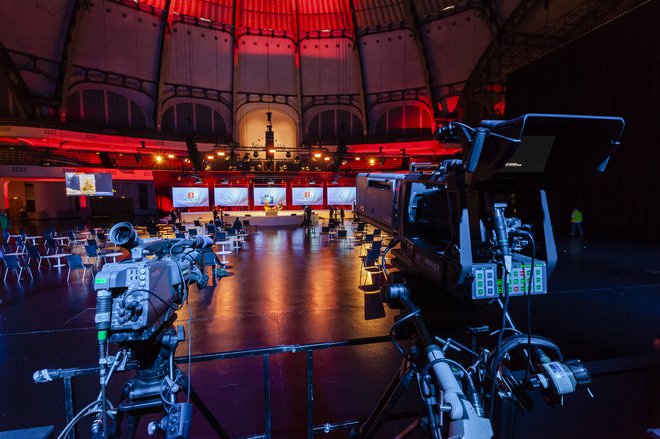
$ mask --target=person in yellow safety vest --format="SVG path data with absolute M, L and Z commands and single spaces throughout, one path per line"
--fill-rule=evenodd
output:
M 584 236 L 583 225 L 583 214 L 578 208 L 574 207 L 571 216 L 571 221 L 572 227 L 570 236 L 574 236 L 578 232 L 580 236 Z

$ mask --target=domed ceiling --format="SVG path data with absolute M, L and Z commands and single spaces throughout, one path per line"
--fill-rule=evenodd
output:
M 410 139 L 429 138 L 435 125 L 451 118 L 476 119 L 501 115 L 504 110 L 504 85 L 506 74 L 642 2 L 635 1 L 508 0 L 24 0 L 6 0 L 0 6 L 0 118 L 121 133 L 177 137 L 189 132 L 214 141 L 249 145 L 261 142 L 266 112 L 272 112 L 281 122 L 280 143 L 308 144 L 321 142 Z

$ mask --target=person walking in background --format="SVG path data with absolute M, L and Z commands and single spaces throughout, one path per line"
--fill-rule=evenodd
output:
M 9 218 L 7 214 L 3 209 L 1 212 L 0 210 L 0 233 L 1 233 L 8 230 L 10 226 L 10 222 Z
M 583 225 L 583 214 L 578 208 L 574 207 L 571 216 L 571 227 L 572 225 L 570 236 L 575 236 L 578 232 L 581 237 L 584 236 Z
M 339 212 L 340 222 L 343 227 L 344 224 L 345 212 L 343 208 L 341 208 Z

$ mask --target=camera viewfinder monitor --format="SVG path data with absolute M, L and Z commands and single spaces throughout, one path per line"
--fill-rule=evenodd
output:
M 172 187 L 172 198 L 174 207 L 209 207 L 209 192 L 207 187 Z

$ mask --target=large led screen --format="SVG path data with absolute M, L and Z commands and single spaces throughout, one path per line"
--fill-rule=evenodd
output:
M 328 205 L 352 205 L 356 200 L 356 187 L 328 187 Z
M 293 187 L 292 190 L 292 205 L 319 205 L 323 204 L 323 189 L 320 187 Z
M 216 188 L 214 190 L 214 199 L 215 205 L 222 206 L 248 206 L 248 189 L 243 187 L 226 187 Z
M 66 196 L 79 196 L 83 195 L 98 196 L 113 196 L 112 177 L 110 173 L 77 173 L 67 172 L 65 174 Z
M 254 205 L 264 205 L 267 199 L 270 206 L 276 205 L 281 202 L 284 204 L 286 203 L 286 193 L 285 188 L 279 187 L 254 187 Z
M 172 187 L 172 198 L 174 207 L 209 207 L 209 192 L 207 187 Z

